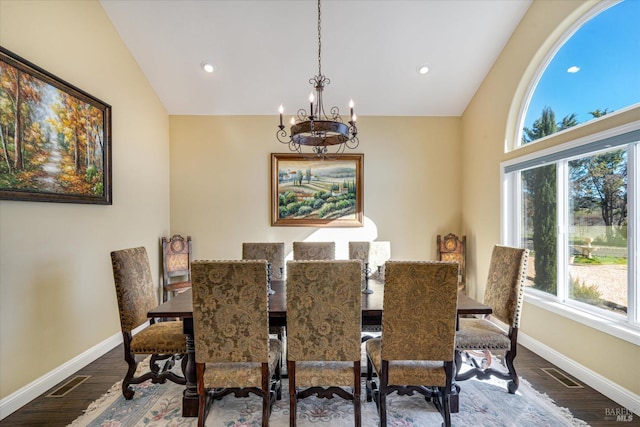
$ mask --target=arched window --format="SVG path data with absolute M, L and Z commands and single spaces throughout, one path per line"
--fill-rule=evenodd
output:
M 520 156 L 502 162 L 502 239 L 505 244 L 530 248 L 530 255 L 525 294 L 525 301 L 617 337 L 637 344 L 640 328 L 640 220 L 640 53 L 640 1 L 626 0 L 622 2 L 599 2 L 569 33 L 561 47 L 551 51 L 548 62 L 536 84 L 522 119 L 523 142 L 528 143 L 545 138 L 548 143 L 530 147 Z M 598 124 L 583 127 L 584 132 L 568 130 L 561 136 L 551 135 L 606 114 Z
M 640 102 L 640 1 L 625 0 L 608 7 L 604 7 L 596 14 L 586 18 L 574 33 L 568 34 L 564 42 L 555 52 L 551 52 L 551 58 L 527 100 L 528 104 L 523 113 L 520 144 L 527 144 L 548 135 L 622 109 Z

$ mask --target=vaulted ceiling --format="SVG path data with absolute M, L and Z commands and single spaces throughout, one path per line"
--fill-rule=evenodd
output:
M 313 0 L 197 0 L 101 0 L 102 5 L 126 45 L 153 87 L 170 115 L 276 115 L 279 104 L 285 104 L 285 116 L 308 106 L 308 96 L 312 89 L 308 80 L 318 73 L 318 29 L 317 2 Z M 460 116 L 471 99 L 530 5 L 530 0 L 323 0 L 321 7 L 322 73 L 331 80 L 324 93 L 325 107 L 337 106 L 345 113 L 349 99 L 355 100 L 357 116 L 389 115 L 394 116 Z M 205 73 L 200 66 L 205 61 L 215 65 L 214 73 Z M 426 63 L 431 70 L 425 75 L 419 74 L 416 68 Z

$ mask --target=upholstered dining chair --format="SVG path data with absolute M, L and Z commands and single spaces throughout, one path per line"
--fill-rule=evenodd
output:
M 124 345 L 124 356 L 129 368 L 122 383 L 122 393 L 127 400 L 131 399 L 135 393 L 130 384 L 139 384 L 150 379 L 155 383 L 164 383 L 167 379 L 178 384 L 186 384 L 185 377 L 176 374 L 170 370 L 176 360 L 182 358 L 183 373 L 187 358 L 183 357 L 186 353 L 186 337 L 183 333 L 182 321 L 155 322 L 152 318 L 149 325 L 134 335 L 133 330 L 148 322 L 147 312 L 158 305 L 156 288 L 153 282 L 147 253 L 144 247 L 119 250 L 111 252 L 112 266 Z M 139 362 L 135 355 L 151 355 L 150 370 L 136 377 L 135 373 Z M 163 367 L 158 363 L 164 359 Z
M 232 393 L 236 397 L 246 397 L 252 393 L 262 398 L 262 427 L 269 426 L 269 418 L 274 400 L 281 398 L 280 360 L 282 352 L 281 340 L 269 337 L 267 281 L 267 260 L 244 260 L 239 261 L 196 261 L 192 262 L 193 319 L 197 384 L 199 399 L 198 426 L 204 426 L 211 402 Z
M 493 375 L 500 379 L 509 380 L 507 387 L 509 393 L 514 394 L 519 386 L 519 378 L 515 369 L 514 363 L 517 347 L 517 338 L 522 307 L 524 287 L 528 260 L 528 250 L 519 248 L 496 245 L 493 249 L 490 264 L 487 283 L 483 302 L 492 308 L 493 314 L 488 318 L 459 318 L 459 329 L 456 335 L 456 381 L 461 381 L 475 377 L 486 379 Z M 490 357 L 492 352 L 503 353 L 508 373 L 491 367 Z M 478 351 L 490 358 L 484 365 L 478 364 L 475 358 L 468 354 L 472 351 Z M 463 355 L 470 362 L 471 368 L 461 373 Z M 504 323 L 509 330 L 505 330 L 490 320 L 494 318 Z
M 293 242 L 293 260 L 335 260 L 335 242 Z
M 457 287 L 458 265 L 452 262 L 388 261 L 386 265 L 386 285 L 383 299 L 384 313 L 382 324 L 382 337 L 366 340 L 367 366 L 367 402 L 373 397 L 378 408 L 381 427 L 387 426 L 387 395 L 395 391 L 400 395 L 411 395 L 415 392 L 422 394 L 427 400 L 431 399 L 443 418 L 445 427 L 451 425 L 450 393 L 454 376 L 454 353 L 457 310 Z M 373 369 L 378 375 L 378 385 L 372 378 Z
M 161 237 L 163 277 L 162 287 L 163 289 L 163 300 L 166 301 L 174 295 L 191 287 L 191 275 L 190 266 L 192 251 L 192 241 L 190 235 L 185 239 L 182 235 L 175 234 L 171 238 Z
M 360 381 L 361 357 L 360 338 L 361 316 L 361 269 L 359 261 L 352 260 L 326 261 L 312 260 L 310 261 L 287 261 L 288 278 L 287 283 L 287 339 L 288 353 L 287 362 L 289 382 L 290 410 L 290 426 L 296 426 L 297 416 L 297 401 L 314 394 L 322 398 L 331 398 L 335 395 L 354 402 L 355 427 L 361 426 L 361 386 Z M 351 387 L 351 393 L 342 387 Z
M 268 281 L 274 279 L 284 279 L 285 267 L 285 253 L 284 243 L 280 242 L 270 243 L 272 242 L 260 242 L 256 243 L 246 242 L 242 246 L 242 259 L 249 260 L 259 260 L 263 259 L 268 261 Z

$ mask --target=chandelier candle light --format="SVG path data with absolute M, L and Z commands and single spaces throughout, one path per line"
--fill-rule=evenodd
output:
M 308 81 L 315 87 L 315 97 L 313 91 L 309 97 L 310 106 L 308 114 L 305 109 L 299 109 L 296 116 L 291 117 L 290 135 L 288 135 L 283 124 L 284 107 L 280 104 L 279 111 L 280 120 L 277 135 L 278 141 L 284 144 L 288 144 L 291 151 L 295 151 L 307 158 L 326 158 L 337 157 L 344 152 L 345 148 L 354 149 L 358 147 L 359 141 L 357 137 L 356 116 L 354 112 L 354 103 L 352 99 L 349 104 L 350 116 L 348 123 L 344 123 L 338 107 L 332 107 L 327 115 L 324 109 L 323 100 L 323 93 L 324 87 L 331 82 L 321 71 L 321 13 L 320 0 L 318 0 L 318 74 Z M 305 146 L 310 147 L 311 152 L 302 151 Z

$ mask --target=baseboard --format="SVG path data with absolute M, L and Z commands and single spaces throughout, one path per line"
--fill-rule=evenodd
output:
M 87 365 L 102 356 L 115 347 L 123 342 L 122 333 L 118 333 L 108 338 L 41 377 L 37 379 L 8 396 L 0 400 L 0 420 L 10 415 L 42 394 L 47 390 L 55 386 Z
M 606 378 L 596 372 L 591 370 L 527 335 L 519 331 L 518 336 L 518 343 L 542 357 L 586 384 L 620 405 L 622 407 L 636 414 L 640 414 L 640 396 L 626 389 Z M 604 408 L 603 409 L 603 418 L 604 416 Z

